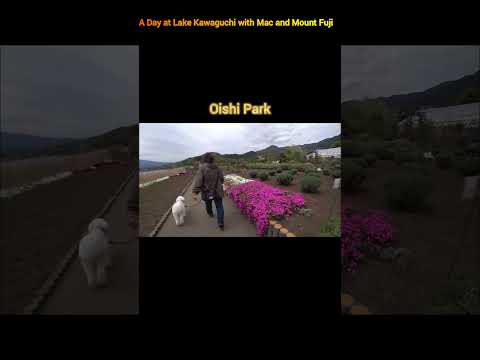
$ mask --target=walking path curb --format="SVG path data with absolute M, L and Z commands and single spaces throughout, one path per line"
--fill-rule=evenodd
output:
M 32 302 L 23 309 L 22 315 L 31 315 L 35 314 L 48 297 L 53 291 L 61 277 L 65 272 L 77 253 L 78 245 L 81 238 L 80 237 L 70 249 L 41 287 L 36 293 L 36 296 Z M 133 177 L 138 174 L 138 170 L 136 168 L 120 186 L 115 193 L 107 202 L 101 210 L 94 218 L 103 217 L 111 207 L 113 203 Z M 82 237 L 87 233 L 85 232 Z
M 342 292 L 341 297 L 341 302 L 342 314 L 353 315 L 370 315 L 371 313 L 368 308 L 358 303 L 351 295 Z

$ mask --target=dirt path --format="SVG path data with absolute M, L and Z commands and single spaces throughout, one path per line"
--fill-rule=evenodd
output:
M 136 230 L 128 226 L 127 213 L 127 203 L 132 191 L 138 191 L 138 182 L 133 178 L 119 196 L 105 216 L 110 225 L 110 234 L 112 243 L 113 265 L 109 273 L 109 286 L 102 289 L 90 290 L 87 285 L 85 276 L 77 257 L 73 262 L 64 275 L 51 296 L 47 300 L 40 310 L 40 314 L 138 314 L 139 310 L 139 246 Z
M 188 208 L 187 209 L 187 214 L 184 226 L 176 226 L 173 218 L 171 212 L 165 223 L 157 234 L 158 237 L 257 237 L 255 226 L 239 210 L 228 197 L 224 197 L 223 201 L 225 216 L 225 230 L 221 231 L 217 225 L 216 217 L 210 219 L 205 210 L 205 206 L 203 202 Z M 192 184 L 184 195 L 186 204 L 193 204 L 192 191 Z M 215 215 L 216 213 L 215 206 L 213 205 Z

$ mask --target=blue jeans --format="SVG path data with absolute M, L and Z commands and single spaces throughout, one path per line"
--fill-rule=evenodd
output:
M 204 200 L 205 202 L 206 210 L 209 215 L 213 215 L 212 206 L 212 201 L 216 202 L 215 203 L 217 216 L 218 225 L 223 225 L 224 223 L 224 210 L 223 205 L 222 198 L 216 198 L 212 200 Z

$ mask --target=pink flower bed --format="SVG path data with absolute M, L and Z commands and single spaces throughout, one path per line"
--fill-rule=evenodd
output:
M 226 193 L 234 202 L 237 207 L 251 220 L 256 224 L 257 235 L 263 235 L 267 229 L 268 223 L 270 217 L 286 217 L 291 215 L 296 208 L 304 207 L 305 203 L 304 197 L 298 193 L 284 191 L 258 181 L 251 181 L 246 183 L 232 186 L 226 189 Z
M 342 230 L 341 243 L 341 255 L 342 265 L 344 269 L 350 272 L 355 272 L 359 263 L 367 251 L 376 253 L 383 248 L 391 245 L 393 238 L 393 227 L 387 215 L 380 211 L 369 210 L 363 214 L 355 213 L 351 208 L 347 207 L 342 209 L 342 221 L 341 226 Z

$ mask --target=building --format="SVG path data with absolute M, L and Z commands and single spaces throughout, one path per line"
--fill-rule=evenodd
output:
M 329 157 L 340 158 L 341 156 L 341 147 L 337 147 L 335 148 L 323 149 L 319 149 L 306 155 L 307 159 L 313 159 L 318 157 L 321 158 Z
M 465 133 L 475 132 L 479 128 L 480 116 L 480 102 L 472 103 L 453 106 L 432 108 L 418 110 L 415 114 L 399 122 L 398 125 L 400 131 L 404 130 L 406 125 L 410 123 L 413 128 L 416 128 L 422 119 L 432 125 L 436 133 L 440 135 L 445 133 L 447 129 L 456 128 L 462 128 Z

